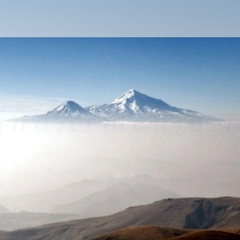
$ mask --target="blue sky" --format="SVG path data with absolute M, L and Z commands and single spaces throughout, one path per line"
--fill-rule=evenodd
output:
M 0 22 L 1 36 L 104 36 L 188 36 L 239 36 L 239 31 L 240 20 L 239 16 L 240 0 L 147 0 L 62 0 L 0 0 Z
M 4 108 L 5 113 L 9 99 L 16 99 L 16 103 L 9 106 L 9 112 L 16 111 L 20 116 L 22 108 L 25 115 L 32 112 L 49 110 L 61 101 L 72 99 L 84 106 L 109 102 L 131 88 L 163 100 L 172 105 L 195 110 L 207 114 L 228 118 L 240 116 L 239 104 L 240 100 L 240 38 L 0 38 L 0 81 L 1 85 L 0 92 L 1 99 L 0 110 Z M 31 99 L 35 104 L 30 103 Z

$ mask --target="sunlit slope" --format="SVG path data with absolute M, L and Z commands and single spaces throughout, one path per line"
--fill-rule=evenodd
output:
M 150 240 L 148 239 L 155 240 L 164 240 L 168 239 L 173 240 L 239 240 L 240 236 L 237 230 L 231 232 L 226 229 L 226 231 L 220 230 L 183 230 L 171 228 L 166 228 L 158 226 L 140 226 L 138 227 L 134 227 L 112 232 L 103 236 L 93 239 L 96 240 Z

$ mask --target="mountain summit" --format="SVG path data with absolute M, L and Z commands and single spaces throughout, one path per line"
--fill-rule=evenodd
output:
M 133 89 L 131 89 L 125 93 L 120 97 L 115 99 L 111 104 L 115 106 L 115 108 L 119 110 L 119 112 L 124 112 L 122 111 L 128 110 L 132 112 L 133 113 L 140 113 L 149 112 L 149 107 L 153 108 L 157 108 L 163 110 L 170 110 L 170 109 L 174 110 L 171 106 L 161 100 L 150 97 Z
M 101 105 L 91 106 L 87 108 L 90 112 L 100 117 L 103 117 L 115 121 L 138 121 L 161 122 L 187 122 L 206 121 L 213 120 L 213 118 L 191 110 L 174 107 L 159 99 L 148 96 L 133 89 L 130 89 L 121 96 L 113 100 L 112 102 Z

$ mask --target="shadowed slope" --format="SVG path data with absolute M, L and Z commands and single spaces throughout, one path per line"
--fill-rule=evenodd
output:
M 212 231 L 208 230 L 206 231 L 198 231 L 187 234 L 185 234 L 181 236 L 174 238 L 171 239 L 173 240 L 238 240 L 240 239 L 240 235 L 235 233 L 226 232 L 222 231 Z

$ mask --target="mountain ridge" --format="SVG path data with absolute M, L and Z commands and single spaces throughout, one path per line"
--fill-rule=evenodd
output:
M 60 205 L 56 207 L 51 211 L 54 213 L 59 213 L 78 214 L 82 218 L 96 217 L 113 214 L 122 210 L 126 209 L 128 206 L 141 205 L 153 202 L 157 199 L 163 199 L 167 197 L 179 197 L 179 195 L 169 190 L 164 189 L 159 186 L 140 182 L 136 184 L 131 184 L 120 182 L 109 187 L 91 194 L 77 201 L 71 202 L 67 204 Z
M 94 105 L 84 108 L 77 103 L 71 100 L 69 100 L 44 114 L 30 116 L 26 116 L 16 119 L 12 119 L 15 121 L 22 121 L 29 122 L 33 121 L 40 122 L 49 121 L 58 122 L 99 122 L 110 121 L 117 122 L 121 121 L 138 122 L 200 122 L 219 121 L 219 119 L 188 109 L 184 109 L 172 106 L 160 99 L 154 98 L 133 89 L 131 89 L 109 103 L 98 105 Z
M 17 213 L 11 212 L 1 213 L 0 216 L 0 230 L 9 231 L 13 231 L 13 230 L 40 226 L 38 225 L 49 224 L 59 222 L 69 221 L 73 219 L 81 219 L 75 214 L 55 214 L 53 213 L 35 212 L 22 211 Z
M 9 239 L 14 240 L 30 240 L 43 239 L 47 240 L 74 239 L 78 240 L 81 239 L 94 239 L 114 231 L 125 229 L 130 227 L 145 226 L 161 226 L 165 228 L 186 229 L 186 228 L 195 230 L 204 228 L 213 230 L 222 229 L 236 229 L 236 232 L 239 232 L 240 226 L 240 198 L 228 197 L 219 197 L 217 198 L 189 198 L 165 199 L 151 204 L 132 207 L 118 213 L 109 216 L 70 221 L 66 222 L 50 224 L 33 228 L 18 230 L 11 232 L 0 234 L 1 240 L 5 240 Z M 186 217 L 191 215 L 191 221 L 186 226 Z M 204 236 L 198 239 L 205 239 Z M 112 239 L 120 239 L 118 238 L 109 238 Z
M 11 213 L 11 211 L 7 208 L 2 205 L 0 205 L 0 214 Z
M 170 105 L 163 101 L 164 100 L 154 98 L 133 89 L 131 89 L 109 103 L 107 103 L 100 105 L 95 105 L 85 108 L 97 116 L 106 118 L 113 121 L 134 121 L 165 122 L 181 122 L 210 121 L 214 120 L 214 117 L 206 116 L 201 113 L 192 110 L 179 108 Z

